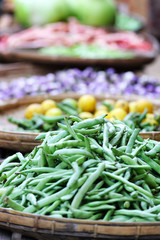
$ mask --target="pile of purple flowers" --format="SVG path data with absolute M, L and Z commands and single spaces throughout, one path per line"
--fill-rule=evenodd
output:
M 144 96 L 150 98 L 160 98 L 160 81 L 152 77 L 146 75 L 138 76 L 134 72 L 117 73 L 114 69 L 110 68 L 105 71 L 97 71 L 90 67 L 82 70 L 76 68 L 58 71 L 54 73 L 48 73 L 47 75 L 41 76 L 36 75 L 28 77 L 22 77 L 14 79 L 10 82 L 0 82 L 0 100 L 4 100 L 12 98 L 19 98 L 23 97 L 27 95 L 35 95 L 42 94 L 46 93 L 54 95 L 67 92 L 74 92 L 82 94 L 103 94 L 120 95 L 118 94 L 126 95 L 137 94 L 135 95 Z

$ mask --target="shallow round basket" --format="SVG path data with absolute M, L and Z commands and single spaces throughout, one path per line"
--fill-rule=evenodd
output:
M 32 237 L 39 240 L 74 240 L 90 240 L 94 239 L 98 240 L 102 239 L 117 240 L 149 240 L 160 239 L 160 222 L 134 223 L 113 222 L 81 220 L 77 219 L 55 218 L 47 216 L 42 216 L 33 214 L 29 214 L 8 209 L 0 208 L 0 228 L 6 229 L 14 232 L 18 232 L 24 235 Z
M 80 58 L 76 57 L 58 56 L 47 55 L 39 53 L 36 49 L 9 49 L 5 51 L 0 51 L 0 56 L 2 60 L 7 62 L 24 61 L 32 63 L 47 64 L 51 64 L 57 67 L 61 66 L 66 67 L 66 66 L 79 67 L 93 66 L 96 67 L 113 67 L 121 70 L 135 68 L 139 68 L 146 64 L 150 63 L 157 58 L 159 51 L 159 44 L 157 40 L 152 35 L 148 34 L 139 34 L 146 40 L 152 44 L 153 48 L 151 51 L 147 52 L 134 52 L 134 56 L 133 57 L 128 59 L 122 58 L 115 58 L 111 59 L 107 58 Z
M 6 101 L 2 102 L 0 105 L 0 117 L 1 121 L 0 130 L 0 147 L 14 150 L 24 152 L 31 151 L 35 146 L 40 144 L 40 141 L 35 140 L 36 136 L 38 135 L 37 133 L 25 132 L 18 132 L 16 129 L 16 125 L 11 124 L 8 120 L 8 116 L 13 116 L 14 118 L 21 119 L 24 117 L 24 113 L 26 106 L 32 103 L 40 103 L 44 100 L 49 98 L 59 102 L 66 98 L 72 98 L 77 99 L 82 95 L 78 94 L 70 93 L 65 93 L 67 94 L 54 95 L 56 96 L 50 95 L 45 95 L 29 96 L 19 99 L 13 99 Z M 101 101 L 105 99 L 111 99 L 116 100 L 121 99 L 125 99 L 129 101 L 137 100 L 137 96 L 132 96 L 125 97 L 119 96 L 99 95 L 95 95 L 97 101 Z M 145 139 L 148 138 L 160 141 L 160 132 L 152 132 L 142 133 L 141 131 L 140 136 Z M 152 99 L 155 109 L 156 110 L 160 109 L 159 101 L 153 100 Z

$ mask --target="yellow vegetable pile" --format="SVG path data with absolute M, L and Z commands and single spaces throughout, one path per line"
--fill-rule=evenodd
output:
M 82 119 L 94 118 L 102 115 L 107 114 L 106 118 L 111 120 L 112 122 L 116 119 L 123 121 L 123 120 L 128 113 L 133 112 L 139 113 L 143 113 L 146 108 L 148 112 L 144 121 L 144 122 L 148 122 L 151 124 L 156 124 L 156 120 L 155 122 L 153 111 L 154 113 L 154 107 L 152 103 L 145 99 L 141 99 L 133 102 L 127 102 L 126 100 L 122 100 L 122 99 L 116 101 L 109 99 L 105 99 L 101 102 L 98 102 L 94 96 L 90 95 L 82 95 L 77 101 L 71 98 L 64 99 L 63 102 L 67 103 L 67 104 L 76 109 L 79 116 Z M 48 100 L 44 100 L 41 104 L 35 103 L 29 105 L 25 110 L 25 116 L 27 119 L 31 119 L 35 113 L 38 114 L 42 114 L 46 116 L 59 116 L 64 114 L 62 110 L 58 107 L 55 101 L 51 99 L 46 99 Z

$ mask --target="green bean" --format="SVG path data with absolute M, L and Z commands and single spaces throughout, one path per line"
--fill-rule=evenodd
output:
M 39 133 L 36 137 L 35 139 L 38 140 L 42 140 L 46 137 L 46 133 Z
M 98 182 L 94 187 L 92 190 L 93 190 L 93 191 L 98 189 L 102 187 L 104 183 L 103 179 L 102 181 Z
M 134 217 L 132 218 L 128 218 L 130 219 L 125 222 L 155 222 L 155 218 L 142 218 L 138 217 Z
M 92 153 L 90 141 L 89 141 L 88 137 L 85 137 L 85 142 L 86 150 L 91 153 Z
M 124 204 L 124 208 L 128 208 L 126 209 L 130 208 L 130 202 L 129 201 L 125 201 Z
M 78 115 L 78 112 L 74 109 L 71 108 L 71 105 L 70 105 L 63 103 L 57 103 L 58 108 L 59 108 L 65 113 L 68 115 L 76 115 L 74 116 Z
M 133 156 L 131 154 L 127 154 L 115 148 L 112 147 L 111 149 L 114 155 L 116 156 L 119 156 L 120 157 L 124 155 L 126 157 L 128 156 L 129 158 L 133 158 Z M 124 154 L 125 154 L 125 155 Z
M 152 168 L 150 166 L 145 164 L 146 165 L 131 165 L 121 164 L 122 167 L 124 167 L 128 166 L 128 168 L 136 169 L 140 169 L 149 170 Z
M 80 209 L 87 211 L 97 211 L 102 210 L 115 209 L 115 206 L 110 205 L 106 204 L 104 205 L 96 206 L 92 207 L 86 206 L 82 206 Z
M 138 186 L 133 183 L 130 182 L 124 178 L 120 176 L 116 175 L 112 173 L 106 173 L 108 172 L 104 173 L 109 177 L 110 177 L 122 182 L 122 183 L 126 184 L 131 187 L 145 195 L 150 198 L 154 197 L 153 196 L 151 193 Z
M 126 146 L 128 141 L 128 132 L 126 130 L 126 133 L 125 131 L 121 141 L 121 146 Z
M 145 143 L 141 145 L 132 151 L 132 154 L 134 157 L 138 155 L 141 150 L 145 147 L 147 143 L 145 141 Z
M 110 211 L 109 209 L 103 219 L 103 221 L 110 221 L 111 219 L 112 214 L 113 216 L 114 210 L 115 209 L 110 209 Z
M 59 199 L 63 196 L 71 193 L 74 189 L 68 189 L 66 186 L 65 188 L 61 190 L 58 192 L 57 192 L 50 196 L 45 197 L 45 198 L 38 201 L 37 204 L 38 209 L 45 206 L 46 205 L 48 205 Z M 26 208 L 22 211 L 25 212 L 32 213 L 36 211 L 37 210 L 36 207 L 32 206 L 30 206 Z M 87 177 L 84 176 L 84 177 L 78 180 L 78 184 L 77 184 L 79 188 L 83 183 L 84 185 L 84 180 L 85 182 Z
M 59 199 L 60 197 L 66 194 L 67 194 L 73 190 L 71 188 L 70 190 L 67 188 L 65 188 L 63 189 L 58 192 L 53 194 L 53 195 L 45 197 L 45 198 L 38 201 L 37 204 L 37 208 L 41 209 L 39 208 L 46 206 L 44 205 L 48 205 Z M 32 213 L 36 211 L 36 207 L 32 206 L 30 206 L 26 208 L 23 211 L 25 212 Z
M 49 213 L 56 209 L 60 204 L 61 202 L 62 201 L 58 200 L 56 201 L 55 201 L 52 205 L 45 208 L 41 213 L 41 215 L 46 215 L 44 214 Z
M 10 207 L 15 210 L 19 211 L 23 211 L 25 208 L 19 204 L 15 201 L 14 202 L 11 198 L 7 197 L 4 199 L 5 203 L 7 203 L 9 206 Z
M 88 212 L 88 211 L 81 210 L 74 208 L 71 206 L 70 205 L 70 209 L 74 217 L 78 219 L 86 219 L 90 218 L 93 214 L 93 211 Z
M 82 206 L 85 207 L 97 207 L 101 205 L 104 205 L 108 203 L 107 201 L 92 201 L 94 202 L 90 202 Z
M 110 142 L 112 146 L 114 146 L 118 143 L 122 136 L 124 131 L 125 127 L 123 126 L 120 131 L 116 134 L 114 138 L 112 138 L 112 140 Z
M 69 165 L 64 162 L 60 162 L 59 164 L 55 166 L 55 169 L 64 169 Z
M 142 185 L 144 189 L 150 192 L 151 192 L 151 190 L 147 183 L 143 182 Z
M 93 215 L 88 219 L 91 220 L 98 220 L 102 218 L 103 214 L 102 213 L 98 213 Z
M 60 131 L 57 135 L 53 136 L 51 140 L 47 142 L 49 143 L 49 144 L 58 142 L 59 141 L 67 136 L 68 136 L 68 132 L 66 131 Z M 47 136 L 47 135 L 46 134 L 46 136 Z
M 111 122 L 107 122 L 108 127 L 109 131 L 109 138 L 111 138 L 116 132 L 116 130 L 114 126 Z
M 21 183 L 25 180 L 25 176 L 21 175 L 23 176 L 20 176 L 18 179 L 18 177 L 12 181 L 13 186 L 14 185 L 17 185 Z
M 62 215 L 58 214 L 51 214 L 50 217 L 57 218 L 62 218 Z
M 115 171 L 114 174 L 117 175 L 123 174 L 127 169 L 128 171 L 128 167 L 123 167 L 125 168 L 121 168 Z M 104 171 L 104 173 L 105 173 L 105 172 Z
M 53 144 L 49 144 L 48 146 L 49 150 L 49 152 L 53 154 L 54 153 L 56 149 L 60 149 L 72 146 L 73 147 L 78 147 L 76 146 L 85 147 L 85 143 L 83 142 L 79 139 L 77 140 L 69 140 L 65 142 L 58 142 Z
M 54 173 L 56 170 L 54 168 L 44 167 L 38 167 L 34 168 L 28 169 L 21 171 L 21 174 L 24 174 L 32 172 L 39 173 Z
M 115 156 L 113 154 L 111 149 L 106 147 L 106 145 L 103 150 L 104 152 L 104 156 L 106 160 L 111 162 L 115 161 Z
M 92 150 L 94 150 L 101 155 L 102 154 L 103 156 L 103 149 L 98 143 L 97 141 L 96 143 L 96 140 L 92 138 L 89 137 L 89 138 L 91 145 Z
M 52 178 L 52 176 L 48 176 L 50 177 L 47 177 L 43 179 L 40 181 L 39 182 L 37 186 L 36 185 L 35 190 L 41 191 L 43 189 L 47 182 L 52 181 L 50 180 L 54 179 L 54 175 Z
M 74 125 L 74 129 L 89 128 L 90 128 L 99 124 L 103 124 L 105 122 L 104 117 L 107 115 L 103 115 L 94 119 L 87 119 L 81 122 L 77 123 Z
M 56 186 L 60 185 L 66 182 L 70 177 L 68 176 L 69 177 L 65 177 L 59 180 L 52 184 L 48 187 L 44 189 L 45 194 L 46 193 L 51 190 Z
M 26 197 L 23 193 L 22 198 L 22 200 L 20 205 L 23 206 L 25 205 L 26 201 Z
M 81 156 L 80 157 L 76 159 L 76 161 L 78 165 L 82 165 L 84 162 L 86 158 L 87 157 Z
M 63 215 L 67 215 L 71 213 L 70 211 L 66 211 L 58 210 L 54 210 L 56 211 L 52 211 L 51 214 L 51 215 L 54 214 L 58 215 L 59 214 L 63 216 Z
M 32 158 L 32 160 L 35 156 L 38 150 L 37 146 L 31 151 L 32 152 L 28 154 L 28 158 Z
M 16 178 L 16 171 L 14 174 L 9 177 L 4 185 L 5 186 L 7 186 L 11 183 L 14 178 Z M 23 165 L 21 166 L 17 169 L 17 172 L 19 172 L 25 168 L 29 163 L 31 161 L 29 158 L 25 163 L 21 164 Z
M 88 201 L 91 201 L 99 200 L 103 199 L 99 196 L 95 195 L 91 196 L 85 196 L 84 199 Z
M 140 131 L 140 129 L 134 129 L 132 134 L 128 142 L 127 146 L 126 153 L 131 153 L 132 151 L 133 146 L 138 135 Z
M 119 198 L 123 197 L 123 195 L 118 193 L 113 192 L 109 192 L 109 198 Z
M 147 173 L 146 171 L 145 173 L 141 174 L 135 176 L 132 180 L 135 182 L 138 180 L 143 179 L 146 177 Z
M 138 192 L 137 191 L 133 191 L 130 195 L 131 197 L 135 199 L 136 198 L 138 197 Z
M 0 178 L 0 181 L 5 181 L 3 180 L 7 179 L 16 172 L 17 172 L 18 167 L 14 167 L 13 169 L 7 172 L 3 172 L 3 173 Z
M 46 166 L 51 168 L 53 167 L 54 169 L 55 165 L 55 161 L 53 161 L 52 156 L 50 154 L 51 152 L 48 144 L 46 142 L 43 147 L 43 149 L 41 153 L 41 157 L 39 161 L 38 162 L 38 166 L 41 167 L 46 167 Z
M 37 201 L 35 195 L 31 193 L 27 194 L 27 198 L 26 196 L 27 200 L 29 200 L 33 206 L 36 206 L 37 205 Z
M 117 188 L 121 185 L 121 182 L 118 182 L 114 184 L 107 188 L 103 191 L 99 193 L 98 192 L 98 196 L 100 196 L 105 195 L 105 194 L 110 192 Z
M 160 209 L 160 204 L 158 204 L 158 205 L 153 207 L 146 210 L 144 211 L 148 213 L 153 213 L 154 212 L 159 213 Z
M 70 134 L 75 140 L 79 140 L 79 138 L 73 129 L 72 127 L 71 129 L 71 127 L 67 119 L 68 118 L 65 118 L 65 122 L 67 127 L 67 130 Z
M 107 186 L 111 186 L 115 183 L 109 179 L 106 175 L 101 176 L 103 177 L 103 179 L 107 185 Z
M 127 146 L 121 146 L 116 149 L 118 150 L 125 153 Z
M 147 203 L 145 201 L 141 201 L 140 204 L 142 209 L 145 210 L 147 209 Z
M 124 183 L 124 187 L 127 192 L 131 192 L 131 193 L 135 190 L 133 188 L 125 184 Z M 126 179 L 128 180 L 127 177 Z
M 77 163 L 75 162 L 73 162 L 72 167 L 73 165 L 74 173 L 71 177 L 67 184 L 68 189 L 69 188 L 72 188 L 79 178 L 83 171 L 83 168 L 79 167 Z
M 97 127 L 90 129 L 84 129 L 86 128 L 80 129 L 74 129 L 76 133 L 79 133 L 87 135 L 92 135 L 96 134 L 101 130 L 101 126 L 97 126 Z
M 69 149 L 64 149 L 56 150 L 52 156 L 54 157 L 52 158 L 57 158 L 58 156 L 62 154 L 65 155 L 72 155 L 74 154 L 83 155 L 87 157 L 93 157 L 91 153 L 85 150 L 81 149 L 75 149 L 69 148 L 71 149 L 67 148 Z
M 121 155 L 121 159 L 127 164 L 133 165 L 133 166 L 137 164 L 137 161 L 140 160 L 136 158 L 132 159 L 128 156 L 123 155 L 122 157 Z M 145 179 L 147 182 L 149 184 L 154 187 L 156 187 L 156 182 L 154 178 L 153 180 L 153 177 L 149 174 L 148 173 L 145 177 Z M 145 167 L 147 168 L 150 166 L 145 165 L 143 169 L 141 171 L 141 166 L 136 170 L 138 174 L 145 174 L 145 170 L 144 172 Z M 140 162 L 143 164 L 144 164 L 144 162 Z M 128 166 L 129 168 L 129 165 Z
M 109 131 L 107 123 L 104 123 L 103 136 L 103 148 L 108 147 L 109 147 Z
M 2 203 L 6 196 L 10 195 L 14 188 L 14 186 L 10 186 L 3 189 L 3 194 L 1 196 L 0 201 L 0 205 Z
M 9 163 L 4 167 L 3 171 L 6 170 L 4 171 L 9 171 L 13 169 L 9 169 L 16 166 L 20 166 L 20 163 L 14 162 L 11 163 Z
M 55 117 L 50 116 L 40 115 L 39 116 L 44 122 L 49 123 L 54 123 L 58 122 L 62 120 L 64 120 L 64 115 L 58 116 L 53 116 Z
M 68 117 L 71 121 L 77 122 L 81 122 L 83 120 L 77 116 L 72 115 Z
M 12 161 L 16 160 L 17 158 L 17 154 L 13 154 L 15 155 L 10 156 L 3 161 L 0 166 L 0 173 L 2 173 L 4 168 L 6 167 L 6 165 Z
M 133 205 L 136 210 L 141 210 L 138 203 L 137 202 L 133 202 Z
M 153 214 L 145 211 L 133 210 L 119 209 L 121 210 L 117 210 L 113 213 L 116 215 L 122 214 L 123 215 L 129 216 L 133 216 L 137 217 L 142 216 L 145 218 L 146 216 L 146 218 L 151 217 L 156 217 L 156 214 Z
M 41 191 L 40 191 L 33 189 L 24 189 L 24 192 L 29 193 L 35 194 L 43 197 L 46 197 L 46 194 Z
M 153 157 L 154 156 L 158 153 L 160 153 L 160 145 L 158 142 L 153 149 L 152 149 L 148 152 L 146 152 L 146 155 Z
M 159 175 L 160 173 L 160 165 L 158 164 L 149 157 L 145 155 L 147 154 L 143 153 L 145 152 L 141 152 L 141 156 L 144 161 L 154 169 L 154 171 L 156 171 Z
M 96 180 L 102 173 L 105 167 L 104 163 L 103 163 L 99 164 L 99 165 L 96 171 L 89 176 L 89 177 L 84 184 L 79 190 L 77 194 L 75 196 L 71 204 L 71 207 L 76 208 L 78 208 L 81 202 L 83 197 L 88 190 Z
M 67 201 L 71 199 L 72 199 L 72 198 L 77 191 L 76 188 L 74 191 L 69 194 L 65 195 L 60 198 L 62 201 Z
M 25 159 L 23 155 L 21 154 L 23 153 L 18 152 L 16 153 L 17 157 L 22 164 L 25 163 L 26 160 Z
M 130 219 L 129 217 L 122 215 L 119 215 L 115 216 L 109 221 L 114 222 L 125 222 Z

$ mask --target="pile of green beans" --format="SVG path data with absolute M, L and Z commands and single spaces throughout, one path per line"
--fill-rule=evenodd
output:
M 19 152 L 5 159 L 0 166 L 0 207 L 10 208 L 16 210 L 29 213 L 44 215 L 61 218 L 60 217 L 118 222 L 152 222 L 160 220 L 160 189 L 159 185 L 160 181 L 160 143 L 150 139 L 144 140 L 138 135 L 141 129 L 132 129 L 119 120 L 113 123 L 106 119 L 105 115 L 94 119 L 89 119 L 82 121 L 78 116 L 71 116 L 65 119 L 65 124 L 59 123 L 60 130 L 44 133 L 40 133 L 36 139 L 43 140 L 41 145 L 34 148 L 32 152 L 25 156 Z
M 19 131 L 32 132 L 38 133 L 43 132 L 47 132 L 53 130 L 57 130 L 58 128 L 57 122 L 64 122 L 64 115 L 51 117 L 46 116 L 39 114 L 35 114 L 33 118 L 31 119 L 20 119 L 20 120 L 11 116 L 8 117 L 8 121 L 12 123 L 17 125 L 17 129 L 15 129 Z
M 133 129 L 138 128 L 142 131 L 141 132 L 159 131 L 160 131 L 160 116 L 159 114 L 154 116 L 154 119 L 156 123 L 152 123 L 152 124 L 149 122 L 143 122 L 143 119 L 144 121 L 147 115 L 147 111 L 148 112 L 146 108 L 143 113 L 139 113 L 131 112 L 128 114 L 126 116 L 123 120 L 123 122 L 131 128 Z

